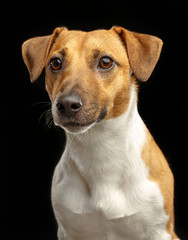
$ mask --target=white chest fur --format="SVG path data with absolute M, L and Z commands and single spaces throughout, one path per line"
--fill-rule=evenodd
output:
M 123 115 L 118 118 L 105 121 L 93 127 L 87 132 L 83 134 L 73 135 L 67 135 L 67 143 L 65 151 L 59 163 L 56 168 L 54 175 L 52 189 L 52 201 L 54 209 L 59 226 L 59 239 L 80 240 L 152 240 L 171 240 L 170 236 L 166 232 L 165 228 L 168 218 L 163 211 L 163 198 L 157 184 L 148 180 L 148 176 L 149 172 L 141 156 L 141 151 L 146 139 L 145 127 L 137 111 L 136 100 L 136 96 L 133 89 L 128 110 Z

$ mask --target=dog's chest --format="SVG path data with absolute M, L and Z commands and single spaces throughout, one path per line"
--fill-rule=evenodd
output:
M 125 240 L 140 240 L 146 228 L 148 228 L 150 223 L 158 222 L 155 216 L 163 217 L 162 200 L 159 190 L 155 184 L 145 179 L 141 179 L 140 184 L 136 179 L 130 178 L 123 187 L 124 191 L 118 189 L 115 193 L 113 188 L 107 187 L 108 191 L 104 193 L 106 191 L 105 187 L 98 189 L 105 194 L 94 196 L 85 181 L 76 169 L 74 165 L 65 166 L 61 161 L 57 167 L 54 175 L 52 191 L 52 201 L 54 210 L 59 224 L 65 230 L 65 234 L 71 238 L 69 239 L 100 240 Z M 115 198 L 112 197 L 116 194 Z
M 89 190 L 84 182 L 77 173 L 70 175 L 66 172 L 61 180 L 61 175 L 55 177 L 53 184 L 52 198 L 53 206 L 59 225 L 64 229 L 65 235 L 70 237 L 70 239 L 99 240 L 113 239 L 120 240 L 124 240 L 126 234 L 129 238 L 129 233 L 132 237 L 132 232 L 135 232 L 135 226 L 138 232 L 143 232 L 143 227 L 139 223 L 135 225 L 135 221 L 136 217 L 133 211 L 133 216 L 125 217 L 123 221 L 120 217 L 120 219 L 108 219 L 104 214 L 102 208 L 98 207 L 95 203 L 91 196 Z M 114 204 L 118 207 L 118 202 L 114 202 Z M 122 210 L 120 206 L 120 213 Z M 129 230 L 127 233 L 127 228 Z

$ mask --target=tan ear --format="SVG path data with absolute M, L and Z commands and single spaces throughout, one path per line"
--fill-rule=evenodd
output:
M 33 82 L 37 80 L 37 79 L 40 75 L 45 65 L 45 62 L 52 45 L 59 34 L 62 30 L 67 29 L 63 27 L 61 28 L 56 28 L 52 35 L 45 36 L 32 38 L 24 42 L 22 46 L 22 53 L 23 59 L 27 67 L 30 74 L 30 78 L 32 83 Z
M 162 40 L 154 36 L 143 34 L 141 34 L 129 31 L 121 27 L 113 27 L 112 30 L 113 30 L 118 34 L 125 45 L 130 63 L 131 68 L 136 78 L 141 81 L 147 81 L 151 74 L 159 58 L 161 50 L 163 44 Z

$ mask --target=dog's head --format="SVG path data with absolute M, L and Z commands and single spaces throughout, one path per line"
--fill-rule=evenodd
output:
M 129 104 L 130 94 L 130 87 L 135 78 L 131 77 L 132 73 L 139 81 L 146 81 L 151 74 L 158 60 L 162 46 L 162 42 L 159 38 L 149 35 L 135 33 L 127 30 L 121 27 L 114 27 L 109 30 L 98 30 L 89 32 L 75 31 L 70 31 L 63 27 L 61 28 L 56 28 L 52 35 L 34 38 L 30 39 L 23 43 L 22 50 L 23 58 L 30 74 L 31 82 L 36 81 L 45 66 L 46 74 L 46 88 L 52 103 L 52 113 L 55 124 L 60 126 L 67 131 L 74 133 L 79 133 L 83 132 L 104 119 L 114 118 L 119 116 L 127 110 Z

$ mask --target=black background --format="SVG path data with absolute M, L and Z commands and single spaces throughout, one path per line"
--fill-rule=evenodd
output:
M 168 1 L 96 1 L 80 2 L 48 1 L 44 2 L 25 1 L 18 4 L 17 1 L 4 3 L 1 7 L 1 32 L 1 91 L 1 164 L 1 213 L 3 228 L 0 232 L 1 239 L 28 240 L 51 240 L 56 239 L 56 223 L 53 214 L 50 199 L 50 190 L 53 171 L 63 151 L 65 141 L 64 132 L 56 127 L 48 128 L 46 124 L 44 112 L 51 107 L 46 103 L 50 101 L 44 87 L 44 72 L 36 83 L 30 84 L 29 75 L 21 57 L 21 44 L 30 37 L 51 34 L 56 26 L 65 26 L 71 29 L 79 29 L 87 31 L 102 28 L 110 29 L 112 25 L 119 25 L 134 31 L 155 35 L 163 39 L 164 44 L 160 59 L 153 73 L 148 82 L 140 84 L 139 103 L 139 112 L 167 158 L 175 177 L 175 199 L 176 231 L 183 240 L 188 240 L 188 210 L 187 206 L 188 196 L 187 164 L 188 160 L 188 130 L 187 65 L 187 48 L 188 20 L 187 15 L 188 5 L 186 0 Z

